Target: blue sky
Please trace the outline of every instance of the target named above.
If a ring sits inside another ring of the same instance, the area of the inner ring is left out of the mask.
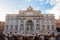
[[[41,10],[42,13],[45,14],[55,14],[55,18],[59,18],[58,17],[60,14],[60,8],[58,7],[60,7],[59,3],[60,5],[60,0],[0,0],[0,21],[5,21],[5,18],[6,14],[18,14],[19,10],[21,10],[25,9],[29,6],[32,6],[34,8],[32,9]]]

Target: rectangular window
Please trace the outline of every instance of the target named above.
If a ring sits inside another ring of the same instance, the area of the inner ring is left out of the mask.
[[[38,23],[36,26],[36,30],[40,30],[40,27]]]
[[[15,25],[15,30],[18,31],[18,25]]]
[[[45,30],[45,26],[44,28],[45,25],[42,25],[42,30]]]
[[[54,20],[51,20],[51,23],[54,23]]]
[[[9,20],[6,21],[9,22]]]
[[[52,25],[52,29],[54,29],[54,25]]]
[[[20,30],[23,30],[23,26],[24,27],[22,23],[20,26]]]
[[[34,28],[32,24],[31,26],[31,30],[34,31]]]
[[[49,25],[47,25],[47,29],[49,30]]]
[[[11,31],[13,29],[13,25],[11,25]]]
[[[8,30],[8,25],[6,25],[6,29]]]
[[[47,25],[47,29],[49,29],[49,25]]]

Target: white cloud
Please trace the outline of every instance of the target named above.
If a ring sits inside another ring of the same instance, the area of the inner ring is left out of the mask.
[[[59,1],[55,0],[50,0],[50,2],[48,2],[52,5],[56,5],[54,4]]]
[[[17,10],[14,10],[10,9],[9,4],[8,6],[4,4],[1,5],[0,3],[0,21],[5,21],[5,18],[6,14],[16,14],[17,12]]]
[[[31,0],[30,0],[26,0],[24,1],[31,2]]]
[[[10,10],[6,11],[8,10],[2,11],[4,10],[0,10],[0,21],[5,21],[5,18],[6,14],[17,14],[18,12],[18,10]]]
[[[3,4],[1,5],[0,3],[0,21],[5,21],[6,10],[7,6],[6,8]]]
[[[49,0],[46,0],[45,4],[49,3]]]
[[[5,21],[6,12],[4,11],[0,11],[0,21]]]
[[[58,19],[60,15],[60,1],[57,1],[54,6],[53,8],[46,10],[46,12],[51,14],[55,14],[55,18]]]
[[[43,0],[38,0],[41,1]]]
[[[53,5],[58,1],[60,0],[37,0],[44,3],[45,4],[49,3],[49,4]]]

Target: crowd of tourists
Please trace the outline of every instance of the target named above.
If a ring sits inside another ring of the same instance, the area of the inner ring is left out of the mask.
[[[10,36],[0,35],[0,40],[60,40],[60,35],[55,36],[53,35],[48,35],[50,36],[46,35],[44,35],[40,34],[42,35],[30,36],[24,36],[20,35],[14,36],[13,34],[10,38]]]

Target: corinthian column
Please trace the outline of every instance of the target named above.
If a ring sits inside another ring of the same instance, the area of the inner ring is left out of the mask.
[[[34,34],[36,31],[36,20],[34,20]]]

